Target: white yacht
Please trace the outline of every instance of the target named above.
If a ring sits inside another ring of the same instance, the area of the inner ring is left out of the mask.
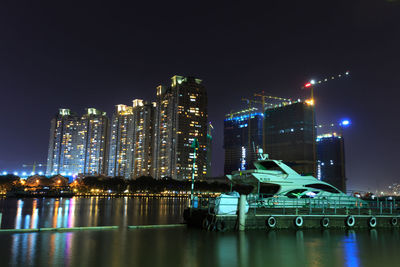
[[[239,171],[235,171],[230,175],[225,176],[235,184],[253,186],[253,193],[263,196],[261,203],[265,206],[279,206],[292,207],[312,205],[318,203],[319,206],[324,205],[327,207],[335,207],[339,208],[348,207],[362,206],[367,203],[358,198],[347,195],[335,187],[325,182],[319,180],[312,176],[302,176],[280,160],[276,160],[268,159],[268,155],[263,154],[260,160],[254,162],[255,169]]]

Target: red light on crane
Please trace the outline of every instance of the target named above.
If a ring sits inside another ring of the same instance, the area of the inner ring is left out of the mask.
[[[310,83],[307,83],[303,86],[306,88],[308,88],[312,86],[313,85],[309,82]]]

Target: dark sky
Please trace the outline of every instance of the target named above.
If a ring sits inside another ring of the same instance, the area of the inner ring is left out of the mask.
[[[204,1],[147,1],[103,4],[99,2],[41,1],[0,1],[0,86],[1,94],[0,117],[0,170],[21,170],[22,163],[46,162],[50,120],[59,108],[69,108],[81,114],[86,107],[95,107],[111,113],[115,104],[130,104],[134,98],[154,99],[156,85],[169,83],[169,78],[175,74],[196,76],[202,79],[209,92],[209,119],[215,125],[213,175],[221,175],[223,171],[223,121],[225,113],[243,107],[240,97],[249,97],[262,90],[274,95],[293,98],[304,97],[307,93],[299,87],[310,78],[322,78],[350,70],[351,77],[327,83],[315,89],[317,105],[317,123],[333,123],[344,117],[351,118],[353,125],[345,131],[348,180],[350,189],[374,189],[399,180],[400,130],[398,101],[400,82],[400,2],[379,0],[295,1],[264,1],[260,2],[242,1],[216,1],[208,3]]]

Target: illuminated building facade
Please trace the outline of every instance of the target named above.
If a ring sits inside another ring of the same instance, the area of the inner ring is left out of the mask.
[[[50,176],[58,174],[67,175],[72,175],[78,172],[76,157],[77,159],[77,129],[79,117],[73,113],[68,109],[60,109],[58,114],[51,120],[50,134],[48,151],[47,168],[46,175]]]
[[[152,176],[154,177],[153,154],[155,139],[155,119],[156,103],[147,103],[139,99],[133,100],[133,119],[134,123],[133,140],[133,164],[132,177],[135,178],[142,176]]]
[[[109,121],[105,112],[102,112],[94,108],[88,108],[85,113],[80,119],[77,126],[77,133],[78,137],[77,144],[77,154],[78,158],[77,162],[78,166],[78,173],[94,175],[106,174],[108,151],[108,139]]]
[[[206,90],[202,83],[202,80],[191,77],[173,76],[171,79],[171,86],[167,88],[162,86],[157,87],[157,115],[156,122],[157,128],[156,155],[157,153],[156,178],[170,177],[176,179],[182,180],[191,178],[194,155],[193,147],[191,148],[192,143],[196,137],[199,144],[195,167],[195,178],[202,178],[206,176],[207,172],[207,131],[208,125],[207,121],[208,117],[207,112],[207,95]]]
[[[206,177],[212,177],[212,156],[212,141],[213,131],[214,129],[211,123],[211,121],[208,125],[207,136],[207,156],[206,154],[207,160],[207,170]]]
[[[343,137],[334,133],[317,136],[317,178],[332,185],[336,187],[346,193],[345,161],[344,158],[344,142]]]
[[[108,170],[108,176],[121,176],[127,179],[131,178],[132,174],[133,158],[133,135],[134,131],[133,108],[134,107],[130,106],[120,104],[116,106],[115,112],[114,112],[111,123],[109,147]]]
[[[68,109],[60,109],[56,117],[52,119],[51,124],[46,176],[55,175],[59,174],[70,176],[74,176],[78,174],[88,174],[93,175],[106,173],[105,169],[107,160],[108,135],[109,123],[106,114],[94,108],[88,108],[83,116],[79,117]]]
[[[278,105],[278,106],[266,109],[264,116],[266,145],[266,152],[271,159],[283,160],[285,162],[300,174],[305,174],[314,175],[314,167],[316,163],[315,154],[316,147],[313,129],[314,129],[313,110],[312,104],[298,101],[287,104]]]
[[[257,159],[257,152],[259,148],[262,148],[262,129],[263,115],[262,113],[258,113],[256,108],[250,108],[252,109],[247,109],[225,115],[224,126],[224,150],[225,154],[224,167],[224,173],[229,175],[232,171],[245,170],[253,167],[252,163]]]
[[[161,120],[162,116],[165,116],[165,111],[161,112],[161,105],[163,105],[163,109],[164,111],[168,103],[167,100],[163,100],[166,90],[165,86],[159,85],[156,89],[157,94],[155,107],[154,126],[154,133],[153,154],[153,158],[152,162],[153,166],[153,178],[161,178],[166,176],[166,172],[165,168],[162,170],[158,169],[163,165],[167,164],[166,155],[165,145],[161,146],[161,140],[160,135],[166,137],[166,130],[167,128],[165,124],[166,119],[165,117]],[[163,124],[160,122],[163,121]]]

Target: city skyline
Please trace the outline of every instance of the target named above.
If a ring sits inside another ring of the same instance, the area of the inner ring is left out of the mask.
[[[52,176],[58,174],[66,175],[72,177],[106,175],[113,177],[123,177],[127,179],[135,179],[142,176],[151,176],[157,179],[168,177],[179,180],[185,180],[192,179],[192,171],[195,178],[205,178],[211,171],[207,169],[211,164],[211,133],[207,110],[207,92],[201,79],[176,75],[171,78],[171,84],[167,86],[156,86],[156,102],[148,102],[141,99],[134,99],[131,106],[120,104],[116,105],[110,124],[105,112],[92,108],[86,108],[86,113],[80,117],[69,109],[60,108],[58,113],[51,121],[46,176]],[[195,153],[192,147],[195,141],[197,145]]]
[[[22,164],[32,165],[34,161],[44,163],[47,156],[48,127],[51,116],[59,107],[67,107],[80,113],[86,107],[94,107],[112,115],[114,103],[128,103],[134,99],[151,100],[155,87],[176,73],[201,77],[205,82],[209,95],[209,119],[213,124],[215,131],[213,138],[213,176],[223,175],[223,160],[222,137],[224,115],[233,110],[243,109],[242,97],[249,97],[263,90],[272,95],[296,99],[309,94],[308,90],[300,90],[303,84],[312,79],[323,79],[350,69],[351,78],[328,82],[315,90],[317,124],[336,122],[346,117],[353,121],[353,125],[345,131],[348,189],[375,189],[399,181],[396,166],[400,148],[397,136],[400,128],[396,121],[399,79],[398,70],[400,37],[399,20],[400,3],[393,1],[338,1],[328,4],[312,1],[297,3],[256,3],[248,5],[216,3],[212,9],[203,5],[162,3],[155,7],[145,3],[94,7],[83,3],[80,8],[47,6],[27,6],[19,7],[4,3],[0,12],[6,26],[0,29],[2,35],[0,85],[5,100],[0,109],[2,128],[0,132],[0,170],[23,171]]]

